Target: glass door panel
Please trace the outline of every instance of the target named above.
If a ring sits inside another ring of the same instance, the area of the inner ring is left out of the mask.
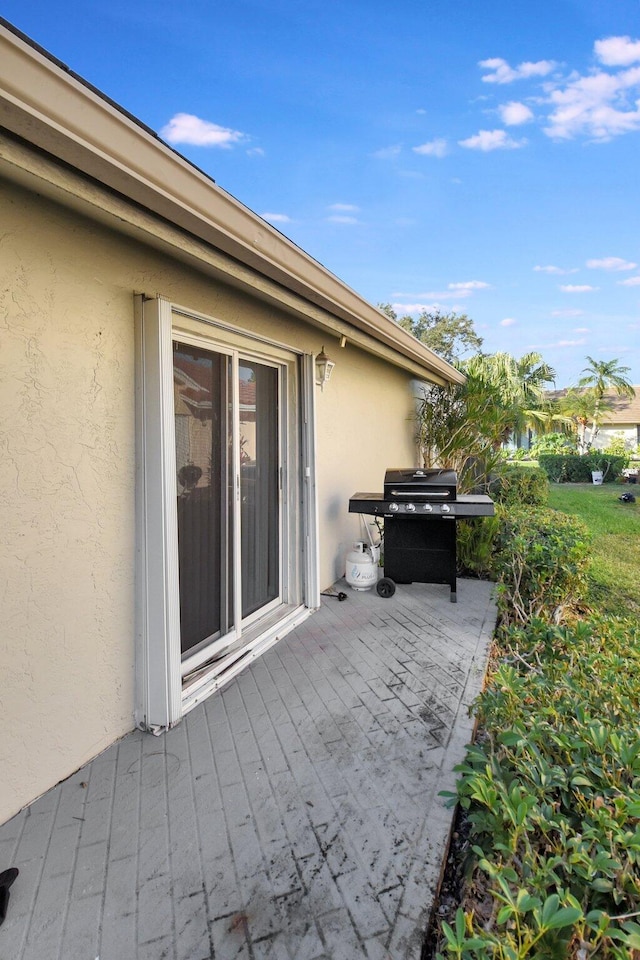
[[[175,414],[181,642],[182,653],[193,652],[199,645],[229,633],[233,625],[233,565],[231,561],[233,534],[233,469],[231,454],[230,393],[231,357],[181,343],[174,343],[174,402]]]
[[[177,484],[178,553],[181,641],[183,661],[197,654],[199,662],[240,640],[240,623],[278,600],[281,594],[280,415],[280,368],[180,342],[174,342],[174,396]]]
[[[240,359],[239,368],[239,426],[240,460],[242,617],[246,618],[280,596],[280,509],[279,370],[275,367]]]

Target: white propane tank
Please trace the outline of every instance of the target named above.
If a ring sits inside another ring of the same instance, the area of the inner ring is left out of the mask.
[[[353,550],[346,555],[346,581],[354,590],[363,591],[368,590],[377,583],[378,575],[377,557],[374,557],[374,552],[378,554],[378,549],[370,547],[363,541],[357,541],[353,543]]]

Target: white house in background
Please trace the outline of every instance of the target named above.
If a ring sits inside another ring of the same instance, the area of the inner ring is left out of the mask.
[[[594,442],[591,441],[592,434],[591,425],[587,426],[585,433],[586,444],[592,444],[593,449],[601,450],[606,447],[614,440],[623,438],[627,450],[635,452],[640,445],[640,385],[634,386],[635,397],[631,398],[618,395],[614,392],[605,394],[603,399],[606,406],[611,408],[601,410],[599,427]],[[548,397],[557,400],[561,398],[567,394],[567,389],[548,392]]]
[[[0,23],[0,317],[2,334],[0,500],[2,766],[0,780],[0,822],[135,727],[163,731],[319,606],[319,593],[344,573],[344,554],[360,530],[347,505],[353,490],[380,488],[386,466],[416,463],[412,415],[417,382],[461,382],[462,376],[159,139],[154,133],[6,23]],[[315,358],[323,348],[335,363],[334,376],[322,392],[316,384]]]
[[[635,452],[640,445],[640,385],[635,385],[634,389],[636,394],[634,398],[621,397],[614,393],[605,395],[605,399],[612,408],[603,412],[600,426],[593,445],[594,449],[602,449],[606,447],[615,439],[620,437],[624,440],[626,449]],[[586,437],[588,443],[591,438],[591,429],[587,428]]]

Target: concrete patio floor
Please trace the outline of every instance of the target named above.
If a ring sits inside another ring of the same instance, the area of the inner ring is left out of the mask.
[[[335,585],[349,594],[346,602],[324,597],[321,609],[161,738],[134,731],[0,828],[0,868],[19,867],[0,938],[1,960],[267,960],[419,960],[453,816],[438,792],[453,789],[457,765],[473,732],[468,707],[481,688],[496,614],[488,582],[461,580],[456,604],[450,604],[448,587],[419,584],[401,586],[389,600]]]

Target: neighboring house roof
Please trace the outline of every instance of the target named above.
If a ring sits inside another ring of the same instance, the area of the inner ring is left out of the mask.
[[[373,306],[285,236],[215,184],[213,180],[161,140],[154,132],[0,18],[0,124],[16,137],[114,193],[110,224],[116,219],[120,230],[140,235],[145,225],[121,205],[118,212],[115,208],[120,198],[200,241],[251,271],[236,269],[231,282],[251,289],[262,298],[275,300],[274,284],[280,289],[279,302],[324,329],[329,330],[423,378],[439,382],[465,382],[462,374]],[[16,178],[30,185],[35,177],[40,191],[72,203],[68,187],[34,166],[26,172],[25,162],[18,163],[3,143],[0,153]],[[171,241],[147,226],[145,241],[160,246]],[[82,202],[93,205],[95,216],[105,215],[104,202],[86,194]],[[209,268],[223,275],[230,267],[209,257]],[[206,258],[193,243],[189,249],[189,259],[204,263]],[[255,273],[266,279],[261,288],[255,279]]]
[[[607,401],[612,405],[612,410],[606,410],[602,416],[602,424],[621,424],[640,424],[640,384],[633,387],[636,392],[635,398],[631,398],[621,397],[615,394],[606,394]]]
[[[613,425],[640,424],[640,385],[634,385],[635,397],[631,398],[620,396],[614,392],[604,393],[604,398],[611,409],[605,409],[600,418],[601,426]],[[548,392],[548,396],[552,399],[557,399],[566,395],[567,389]]]

